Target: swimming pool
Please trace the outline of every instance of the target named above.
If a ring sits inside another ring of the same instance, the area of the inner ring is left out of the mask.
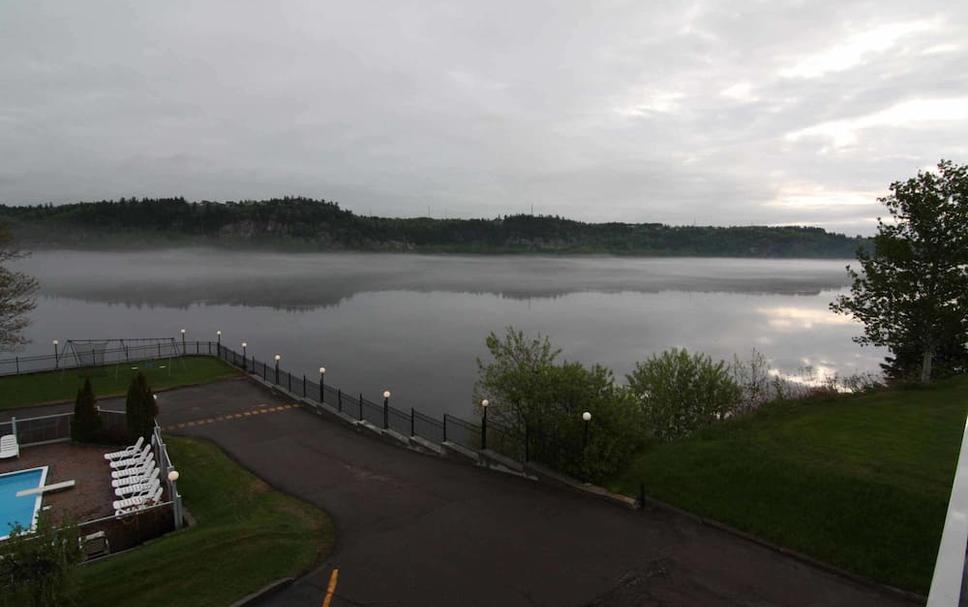
[[[19,523],[23,528],[32,528],[36,521],[36,517],[41,505],[42,498],[40,494],[21,497],[17,497],[17,492],[26,489],[36,488],[44,485],[47,473],[47,466],[13,472],[0,475],[0,540],[6,539],[10,532],[12,525]]]

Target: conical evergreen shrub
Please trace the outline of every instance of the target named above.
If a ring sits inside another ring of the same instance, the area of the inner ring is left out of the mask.
[[[139,372],[129,387],[126,402],[126,414],[128,431],[132,440],[140,436],[150,440],[158,410],[153,393],[148,385],[145,376]]]
[[[78,392],[75,403],[74,413],[71,426],[71,436],[74,441],[83,442],[92,442],[98,439],[101,429],[101,419],[96,407],[96,398],[89,378],[86,378],[82,387]]]

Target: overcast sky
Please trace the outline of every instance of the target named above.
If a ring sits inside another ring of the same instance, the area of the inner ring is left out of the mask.
[[[0,201],[9,204],[74,201],[133,196],[181,195],[191,199],[229,200],[298,194],[335,200],[353,211],[395,216],[478,217],[533,210],[587,220],[658,221],[680,224],[810,223],[849,233],[869,233],[887,185],[945,158],[968,164],[968,2],[962,1],[646,2],[396,1],[380,2],[45,2],[33,0],[0,4]]]

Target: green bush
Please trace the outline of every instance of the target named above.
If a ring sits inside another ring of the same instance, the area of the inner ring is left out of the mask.
[[[64,524],[56,528],[48,511],[40,511],[36,528],[32,534],[16,524],[8,538],[0,543],[0,607],[41,607],[72,604],[76,589],[76,568],[82,557],[78,542],[78,528],[72,524]]]
[[[523,445],[527,431],[531,459],[586,480],[601,480],[621,469],[642,444],[641,421],[635,404],[615,382],[611,371],[597,364],[589,368],[574,362],[557,363],[558,350],[554,349],[546,337],[525,338],[522,332],[509,328],[503,339],[492,333],[486,343],[493,359],[487,363],[479,361],[479,378],[475,388],[475,401],[489,399],[488,420],[504,429],[503,438],[513,444]],[[586,444],[583,412],[591,413]]]
[[[743,403],[743,391],[731,376],[729,366],[723,361],[714,361],[705,354],[690,354],[684,349],[671,349],[637,364],[635,370],[627,376],[629,394],[638,405],[651,434],[659,440],[670,440],[687,435],[716,421],[733,415]]]
[[[83,442],[91,442],[99,439],[102,424],[96,405],[96,398],[89,378],[86,378],[82,388],[78,392],[75,403],[73,419],[71,425],[71,436],[74,441]]]

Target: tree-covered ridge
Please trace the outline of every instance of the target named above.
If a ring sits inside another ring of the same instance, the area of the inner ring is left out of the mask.
[[[491,219],[388,218],[356,215],[333,202],[296,197],[255,201],[223,202],[189,202],[182,198],[128,199],[60,205],[0,206],[0,221],[9,221],[21,241],[35,245],[55,245],[88,247],[129,245],[194,243],[233,245],[241,242],[313,249],[467,252],[605,253],[635,255],[685,255],[767,257],[851,257],[866,239],[829,233],[818,227],[765,227],[672,226],[656,223],[587,223],[554,216],[512,215]]]

